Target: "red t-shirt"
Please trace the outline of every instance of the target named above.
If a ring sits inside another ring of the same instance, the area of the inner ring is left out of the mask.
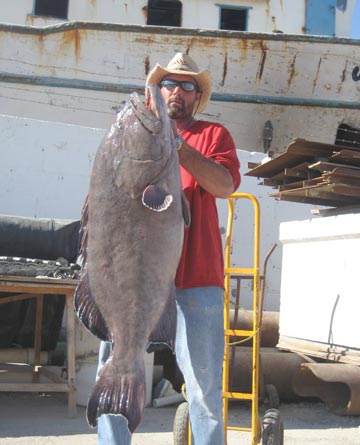
[[[204,190],[184,168],[181,167],[182,187],[190,205],[191,221],[189,228],[185,230],[183,250],[176,277],[176,287],[183,289],[196,287],[215,286],[224,287],[224,272],[223,249],[219,226],[218,216],[215,197]],[[196,121],[190,128],[182,132],[182,136],[187,143],[206,157],[214,160],[229,170],[232,176],[234,185],[234,192],[238,188],[240,181],[240,163],[237,157],[234,141],[226,128],[219,124],[203,121]]]

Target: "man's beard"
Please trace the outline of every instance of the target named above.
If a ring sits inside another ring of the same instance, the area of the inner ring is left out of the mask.
[[[184,119],[186,116],[186,110],[184,105],[176,104],[175,104],[171,101],[169,101],[168,104],[168,114],[171,119]]]

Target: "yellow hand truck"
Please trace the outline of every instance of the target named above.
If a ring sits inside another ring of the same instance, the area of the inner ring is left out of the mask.
[[[260,344],[261,325],[263,304],[263,288],[260,293],[261,281],[259,262],[260,252],[260,209],[258,201],[253,195],[246,193],[233,193],[228,200],[228,222],[227,226],[225,250],[224,286],[225,290],[224,299],[224,321],[225,349],[223,371],[223,410],[225,434],[225,444],[227,444],[227,434],[228,430],[251,432],[251,445],[283,445],[284,439],[283,422],[279,411],[275,408],[266,409],[261,425],[259,414],[259,378]],[[252,267],[243,268],[231,267],[231,255],[235,202],[239,199],[247,199],[252,203],[254,208],[253,263]],[[252,329],[230,329],[230,309],[231,303],[230,298],[231,290],[230,285],[231,277],[251,276],[253,281],[253,324]],[[252,364],[251,393],[229,391],[230,348],[234,343],[230,343],[230,338],[252,339]],[[187,402],[182,402],[177,409],[174,421],[174,445],[191,445],[191,430],[189,420],[189,411]],[[228,425],[229,400],[242,400],[251,402],[251,427]],[[264,280],[262,282],[264,287]]]

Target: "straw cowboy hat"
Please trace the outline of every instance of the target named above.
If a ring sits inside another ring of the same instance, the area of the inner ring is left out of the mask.
[[[184,53],[179,52],[172,58],[166,67],[163,67],[158,64],[150,71],[146,81],[146,92],[148,84],[154,84],[158,85],[165,76],[169,74],[183,74],[191,76],[197,84],[201,93],[201,97],[197,108],[197,112],[202,112],[209,103],[211,95],[211,80],[209,70],[200,71],[198,67],[191,57]]]

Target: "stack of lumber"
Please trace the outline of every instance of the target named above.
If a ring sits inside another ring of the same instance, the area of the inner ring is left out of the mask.
[[[252,169],[245,174],[249,176],[253,176],[264,180],[259,184],[277,189],[274,193],[268,195],[281,200],[335,207],[360,205],[360,148],[357,143],[352,146],[335,145],[309,141],[302,139],[294,139],[288,146],[285,152],[267,162],[260,164],[249,163],[248,167]]]

